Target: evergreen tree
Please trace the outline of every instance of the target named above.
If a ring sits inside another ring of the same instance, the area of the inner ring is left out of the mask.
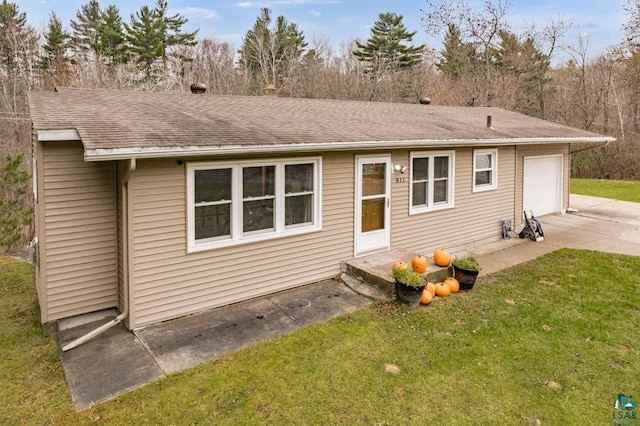
[[[243,44],[239,52],[240,56],[240,63],[258,82],[261,87],[269,83],[273,84],[277,87],[282,87],[294,67],[298,64],[307,45],[303,33],[295,23],[290,23],[284,16],[278,16],[274,22],[272,21],[271,10],[267,8],[261,8],[261,14],[254,24],[253,28],[246,33],[243,39]]]
[[[38,34],[27,22],[26,14],[19,11],[18,5],[3,0],[0,4],[0,85],[2,89],[2,96],[0,96],[0,108],[13,113],[23,112],[26,108],[26,102],[23,95],[33,87],[32,77],[33,71],[37,69],[40,50],[38,43]],[[12,128],[16,124],[6,125]],[[0,134],[0,144],[2,139]]]
[[[17,58],[20,56],[22,45],[30,45],[33,41],[37,40],[37,36],[31,28],[27,26],[27,19],[25,13],[19,11],[18,5],[3,0],[0,4],[0,58],[1,64],[5,69],[5,71],[10,78],[18,64]]]
[[[25,238],[26,230],[30,223],[33,210],[29,205],[29,191],[30,175],[23,168],[24,154],[21,153],[14,157],[8,153],[5,157],[3,163],[0,167],[0,249],[9,252],[15,250],[20,249]]]
[[[44,36],[44,45],[43,43],[44,56],[42,60],[42,68],[47,73],[54,74],[61,70],[58,68],[66,66],[68,62],[67,51],[69,47],[70,35],[64,29],[60,20],[55,12],[51,12],[50,16]]]
[[[392,13],[381,13],[371,31],[371,36],[365,44],[356,41],[357,49],[351,53],[359,60],[366,64],[366,71],[378,75],[384,74],[417,65],[421,62],[425,45],[415,46],[405,44],[411,43],[416,32],[408,32],[403,22],[403,16]]]
[[[189,21],[178,14],[167,16],[168,3],[164,0],[157,0],[156,7],[152,9],[144,5],[135,15],[131,15],[131,21],[130,25],[125,24],[126,39],[129,44],[130,51],[135,56],[136,61],[147,77],[151,77],[154,65],[158,62],[165,64],[168,57],[168,49],[174,46],[192,46],[198,43],[195,38],[197,31],[189,33],[182,32],[182,27]]]
[[[82,6],[80,10],[76,13],[76,20],[71,19],[70,24],[72,30],[71,39],[73,45],[77,51],[86,54],[92,52],[99,56],[99,33],[98,28],[102,21],[102,11],[99,2],[95,0],[91,0],[90,2]]]
[[[128,52],[123,24],[119,11],[114,5],[109,5],[102,13],[102,18],[100,23],[97,28],[99,36],[98,41],[98,50],[105,59],[108,65],[120,63],[126,63],[128,60]]]
[[[477,61],[475,49],[473,45],[462,40],[460,29],[454,24],[450,23],[446,34],[445,34],[443,50],[440,53],[441,58],[436,64],[437,68],[444,73],[456,79],[472,74]]]
[[[129,50],[135,57],[136,62],[147,75],[150,75],[154,63],[163,56],[163,37],[156,21],[154,11],[147,6],[142,6],[135,16],[131,15],[131,25],[125,24],[125,36],[129,44]]]
[[[513,90],[516,95],[514,109],[527,114],[540,117],[544,116],[544,101],[547,84],[549,80],[546,76],[550,68],[550,58],[539,50],[530,36],[521,40],[513,33],[507,30],[500,30],[499,35],[500,44],[493,53],[490,62],[497,71],[497,75],[501,76],[503,83],[502,92]]]

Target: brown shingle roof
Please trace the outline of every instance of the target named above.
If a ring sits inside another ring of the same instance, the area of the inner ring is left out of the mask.
[[[268,150],[274,147],[315,145],[327,148],[365,143],[369,146],[397,146],[414,141],[435,141],[444,146],[448,143],[500,143],[504,144],[556,142],[567,139],[571,142],[614,140],[600,135],[497,108],[483,107],[461,107],[334,100],[267,97],[197,95],[186,93],[135,92],[62,88],[55,92],[34,92],[29,94],[29,104],[34,128],[37,132],[76,129],[87,151],[96,155],[129,152],[191,150],[195,153],[202,149],[211,151],[233,147],[251,150]],[[487,116],[492,116],[492,128],[487,128]]]

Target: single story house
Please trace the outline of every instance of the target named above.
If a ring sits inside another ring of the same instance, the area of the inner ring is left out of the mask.
[[[128,327],[132,329],[337,276],[343,260],[397,248],[427,253],[442,247],[452,251],[463,250],[467,244],[501,239],[501,219],[511,219],[515,227],[521,224],[523,209],[532,210],[537,216],[565,211],[568,206],[571,144],[576,143],[607,143],[615,139],[493,107],[466,107],[273,97],[216,96],[207,94],[138,92],[60,88],[50,92],[33,92],[28,96],[34,136],[34,186],[36,209],[37,290],[43,323],[115,307]]]

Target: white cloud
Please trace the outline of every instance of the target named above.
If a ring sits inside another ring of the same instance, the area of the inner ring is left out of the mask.
[[[342,2],[342,0],[270,0],[272,1],[254,2],[239,2],[235,5],[240,8],[265,7],[270,7],[276,5],[298,5],[321,4],[337,4]]]
[[[319,11],[311,10],[313,11],[309,11],[308,13],[316,17],[318,17],[323,13]]]
[[[195,7],[185,7],[183,8],[175,9],[175,13],[176,12],[187,17],[191,19],[211,19],[211,20],[220,18],[220,16],[217,12],[213,10]]]

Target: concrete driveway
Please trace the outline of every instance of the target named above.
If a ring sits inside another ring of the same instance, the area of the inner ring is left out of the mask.
[[[371,300],[353,291],[342,283],[329,280],[187,317],[154,325],[131,333],[120,325],[70,351],[59,353],[75,406],[81,410],[174,373],[266,339],[270,339],[309,324],[322,321],[360,309],[370,304]],[[540,217],[546,240],[539,242],[516,238],[468,248],[476,255],[483,266],[482,274],[488,274],[530,260],[562,247],[578,248],[640,256],[640,204],[571,195],[571,213]],[[59,347],[108,321],[104,319],[95,323],[63,330],[56,335]]]
[[[627,202],[587,196],[571,194],[569,211],[565,214],[556,214],[540,217],[546,240],[539,242],[534,242],[528,239],[513,238],[509,240],[503,240],[490,244],[482,244],[469,247],[469,251],[475,255],[483,266],[483,274],[492,273],[510,266],[531,260],[560,248],[574,248],[640,256],[640,203]],[[519,227],[516,231],[523,229]]]

